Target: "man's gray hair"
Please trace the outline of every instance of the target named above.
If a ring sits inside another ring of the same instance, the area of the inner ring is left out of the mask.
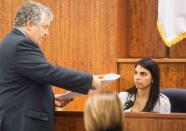
[[[14,27],[22,27],[26,26],[26,22],[29,20],[32,20],[33,24],[36,24],[40,22],[41,20],[42,13],[46,13],[50,21],[54,20],[53,19],[53,15],[49,8],[48,8],[45,6],[39,3],[33,2],[34,1],[29,1],[27,2],[19,8],[14,19]]]

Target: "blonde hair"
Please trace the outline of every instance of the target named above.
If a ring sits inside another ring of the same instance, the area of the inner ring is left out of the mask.
[[[85,106],[84,115],[84,122],[86,131],[122,131],[123,127],[123,120],[121,104],[119,99],[118,94],[110,90],[102,90],[97,93],[89,98]]]

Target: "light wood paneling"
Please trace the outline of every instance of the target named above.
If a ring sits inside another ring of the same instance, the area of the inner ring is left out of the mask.
[[[156,59],[154,60],[158,62],[160,69],[160,87],[165,87],[165,88],[169,87],[180,88],[186,88],[186,80],[185,82],[186,76],[186,59]],[[140,59],[119,59],[118,62],[118,72],[121,76],[120,80],[119,81],[119,91],[126,90],[132,86],[133,82],[134,67],[135,63]]]
[[[128,56],[129,58],[140,57],[165,57],[166,53],[166,49],[164,45],[161,42],[161,40],[158,33],[156,25],[157,15],[157,6],[158,0],[143,0],[143,2],[142,2],[138,0],[128,0],[128,5],[127,16],[128,16],[126,20],[128,24],[128,35],[127,42],[126,42],[128,46],[126,50],[127,53],[128,51]]]
[[[12,1],[10,0],[0,0],[0,11],[1,9],[0,18],[0,42],[4,36],[9,32],[6,31],[10,31],[10,28],[11,30],[13,20],[12,19],[12,14],[11,10],[12,6]]]
[[[128,26],[127,20],[128,14],[127,16],[128,5],[128,1],[126,0],[118,0],[117,3],[118,8],[117,9],[117,40],[116,47],[117,53],[116,51],[117,55],[117,58],[122,58],[127,57],[127,54],[126,49],[128,45],[127,46],[127,41],[128,35],[127,35],[128,30],[127,26]]]
[[[116,32],[117,20],[116,22],[117,9],[117,5],[116,1],[112,0],[108,0],[104,1],[96,0],[91,1],[83,0],[74,0],[70,1],[68,0],[59,1],[57,8],[52,8],[52,10],[58,10],[59,14],[57,15],[51,30],[51,40],[47,48],[44,44],[43,48],[45,49],[46,55],[50,57],[52,55],[47,53],[49,49],[49,45],[55,44],[56,46],[50,48],[55,49],[53,54],[57,53],[56,57],[52,59],[59,65],[61,65],[78,70],[84,71],[96,74],[101,74],[109,72],[116,72],[116,62],[115,64],[116,56],[116,36],[117,38]],[[65,109],[68,110],[83,110],[84,105],[84,101],[85,101],[87,97],[83,97],[75,98],[74,102],[68,105]],[[115,83],[108,88],[116,89],[116,85]],[[56,43],[52,42],[56,39]],[[54,27],[57,26],[57,28]],[[59,92],[59,90],[56,91]]]
[[[186,58],[186,39],[185,39],[181,41],[170,48],[170,57],[175,58]]]

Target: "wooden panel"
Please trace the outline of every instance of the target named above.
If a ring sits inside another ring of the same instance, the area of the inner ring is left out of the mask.
[[[181,41],[170,48],[170,57],[175,58],[186,58],[186,39],[185,39]]]
[[[182,88],[186,88],[186,63],[162,63],[161,65],[160,63],[161,79],[161,87],[173,87]]]
[[[121,64],[119,64],[119,73],[121,76],[119,80],[119,86],[118,90],[121,91],[129,89],[132,85],[133,83],[134,66],[134,64],[125,63],[125,64],[123,63]]]
[[[70,1],[68,0],[59,1],[57,8],[53,8],[53,11],[57,9],[59,13],[57,16],[56,20],[52,26],[54,26],[56,21],[58,22],[57,27],[59,28],[54,28],[51,31],[51,40],[49,45],[44,45],[45,50],[47,53],[50,48],[55,48],[55,53],[57,53],[56,57],[51,60],[52,61],[54,60],[58,65],[62,65],[66,67],[72,68],[83,71],[90,72],[96,74],[101,74],[111,72],[116,72],[116,65],[115,61],[116,55],[116,36],[117,38],[116,31],[117,31],[116,27],[117,23],[116,18],[116,14],[117,4],[115,0],[106,0],[102,1],[98,0],[89,1],[85,0],[74,0]],[[78,97],[70,104],[66,108],[66,110],[83,110],[84,105],[84,101],[85,101],[87,97]],[[110,86],[110,88],[116,89],[116,84]],[[56,38],[59,39],[56,43],[52,43]],[[51,45],[55,45],[55,47],[50,47]]]
[[[131,112],[126,112],[128,113],[123,113],[124,117],[124,131],[186,131],[186,114],[182,113],[176,113],[166,114],[141,112],[137,113]],[[56,112],[55,117],[55,131],[85,131],[84,127],[83,116],[83,112]]]
[[[150,113],[144,113],[140,112],[140,113],[129,112],[124,114],[125,121],[124,122],[125,131],[186,131],[186,115],[182,113],[183,114],[175,113],[168,114]]]
[[[160,69],[160,78],[161,78],[160,82],[160,86],[163,87],[167,87],[182,88],[186,88],[186,80],[185,82],[186,76],[186,59],[156,59],[154,60],[158,62]],[[118,70],[121,77],[119,81],[119,91],[126,90],[132,86],[133,82],[134,67],[135,63],[140,59],[118,59]]]
[[[4,36],[9,32],[6,31],[9,31],[11,29],[13,21],[12,18],[12,14],[11,10],[12,6],[11,4],[11,0],[0,0],[0,11],[1,9],[0,18],[0,42]]]
[[[117,58],[123,58],[128,57],[128,55],[127,50],[126,52],[127,46],[128,30],[127,26],[128,26],[127,20],[128,14],[127,16],[128,4],[128,0],[117,0],[117,7],[118,5],[117,12],[117,43],[116,47],[117,53]]]
[[[143,2],[142,2],[138,0],[128,0],[128,9],[127,13],[128,19],[127,17],[128,25],[128,38],[126,39],[127,41],[128,49],[126,49],[129,58],[138,57],[165,57],[166,55],[166,49],[160,38],[159,33],[158,33],[156,24],[157,18],[157,10],[158,0],[143,0]]]
[[[83,112],[60,112],[58,110],[55,114],[55,131],[85,131],[83,117]]]
[[[115,55],[116,33],[116,5],[115,1],[111,0],[106,0],[102,1],[96,0],[92,1],[82,0],[75,0],[73,1],[65,0],[60,2],[59,6],[60,4],[59,18],[58,20],[60,29],[59,31],[61,47],[59,51],[59,55],[61,59],[58,58],[58,63],[68,67],[72,67],[77,69],[95,73],[98,74],[116,70],[114,60],[115,62]],[[51,36],[54,37],[56,36]]]

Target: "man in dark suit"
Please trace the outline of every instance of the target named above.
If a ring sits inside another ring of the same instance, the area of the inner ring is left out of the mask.
[[[0,131],[53,131],[54,129],[53,125],[54,107],[54,98],[52,90],[49,85],[54,85],[59,87],[63,87],[68,90],[81,93],[87,94],[90,89],[97,89],[100,85],[100,79],[93,75],[86,73],[79,72],[71,70],[61,67],[55,66],[47,62],[45,58],[38,45],[41,44],[41,40],[49,34],[49,27],[53,16],[50,10],[46,7],[38,3],[32,2],[27,2],[18,10],[15,18],[14,25],[15,28],[6,36],[0,45]]]

